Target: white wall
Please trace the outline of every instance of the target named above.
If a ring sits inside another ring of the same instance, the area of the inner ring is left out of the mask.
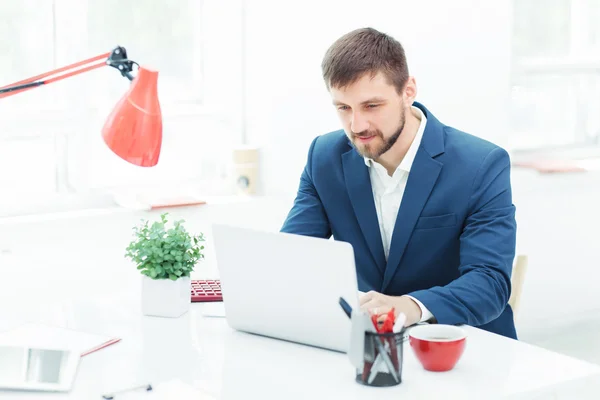
[[[436,1],[376,0],[367,2],[333,0],[329,1],[279,2],[255,0],[247,2],[246,19],[247,137],[250,143],[262,147],[262,192],[271,195],[290,195],[295,193],[310,141],[317,135],[340,128],[321,77],[320,66],[323,55],[332,42],[346,32],[361,27],[370,26],[392,35],[405,45],[410,71],[417,79],[419,91],[417,100],[423,102],[441,121],[504,145],[509,91],[510,48],[510,22],[511,10],[509,1],[483,2],[476,0]]]

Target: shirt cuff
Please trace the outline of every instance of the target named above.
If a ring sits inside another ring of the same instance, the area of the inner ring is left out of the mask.
[[[433,317],[432,313],[417,299],[409,295],[405,295],[414,301],[418,305],[421,310],[421,318],[419,322],[425,322],[431,320]]]

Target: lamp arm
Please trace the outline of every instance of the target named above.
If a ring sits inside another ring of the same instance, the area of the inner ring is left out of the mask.
[[[118,70],[122,76],[127,78],[131,81],[135,78],[131,74],[134,64],[140,67],[137,63],[127,58],[126,48],[118,46],[110,52],[106,53],[78,62],[23,80],[14,83],[0,88],[0,98],[11,96],[34,88],[43,85],[51,83],[76,75],[108,65]],[[48,79],[43,79],[54,75],[58,75]]]
[[[106,61],[106,65],[113,67],[120,71],[122,76],[127,78],[131,81],[135,78],[131,74],[134,63],[139,69],[139,64],[134,61],[128,59],[126,50],[124,47],[118,46],[111,52]]]

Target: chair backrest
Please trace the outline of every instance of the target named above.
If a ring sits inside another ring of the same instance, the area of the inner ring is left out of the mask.
[[[515,263],[513,269],[511,279],[512,287],[511,296],[508,302],[512,309],[515,316],[518,311],[521,295],[527,269],[528,259],[527,255],[517,255]]]

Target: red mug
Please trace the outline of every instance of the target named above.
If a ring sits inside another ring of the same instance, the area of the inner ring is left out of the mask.
[[[467,335],[465,331],[457,326],[438,324],[432,324],[430,325],[419,325],[414,327],[409,330],[409,339],[410,345],[419,361],[426,370],[439,372],[452,370],[461,357],[465,348]]]

